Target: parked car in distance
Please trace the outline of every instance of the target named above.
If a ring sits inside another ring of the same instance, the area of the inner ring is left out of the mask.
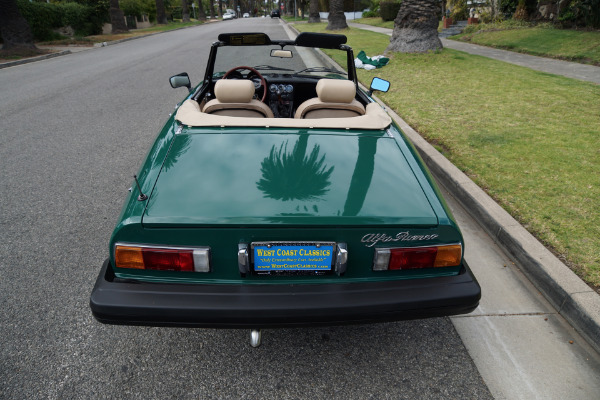
[[[227,20],[234,19],[235,15],[236,14],[232,13],[227,12],[225,13],[224,13],[222,18],[224,19],[222,20]]]
[[[280,18],[281,14],[280,10],[278,9],[273,9],[271,13],[271,18],[278,17],[276,18]]]
[[[96,320],[110,324],[251,329],[251,345],[260,344],[260,328],[378,322],[469,313],[477,307],[481,290],[464,257],[464,239],[434,180],[414,146],[372,96],[373,90],[388,91],[390,82],[374,77],[369,90],[359,88],[352,51],[345,36],[304,32],[293,39],[272,39],[265,33],[221,33],[211,47],[203,80],[193,88],[187,72],[170,77],[173,88],[187,87],[188,93],[159,133],[133,181],[107,248],[107,254],[89,301]],[[323,56],[318,48],[338,53],[346,64],[341,66]]]
[[[243,16],[243,18],[249,18],[250,17],[249,13],[244,13]]]

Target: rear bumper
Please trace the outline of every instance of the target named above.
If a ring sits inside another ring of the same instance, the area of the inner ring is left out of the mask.
[[[132,325],[231,328],[259,328],[295,326],[330,325],[425,318],[469,313],[477,307],[481,294],[480,287],[465,262],[458,276],[382,282],[302,285],[199,285],[116,282],[108,259],[103,266],[91,295],[90,304],[94,317],[102,323]]]

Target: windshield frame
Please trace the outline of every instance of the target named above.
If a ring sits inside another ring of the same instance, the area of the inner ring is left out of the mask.
[[[268,43],[247,45],[235,45],[229,44],[221,40],[212,43],[204,79],[205,83],[212,83],[215,78],[214,75],[215,62],[217,58],[218,49],[221,47],[256,47],[271,48],[274,46],[278,46],[282,49],[289,45],[297,47],[313,48],[320,49],[318,46],[310,46],[290,40],[277,40],[271,41],[270,38]],[[336,47],[327,47],[346,52],[347,57],[346,73],[347,71],[347,79],[353,81],[356,86],[357,84],[357,79],[354,64],[354,57],[352,48],[345,44],[341,44]]]

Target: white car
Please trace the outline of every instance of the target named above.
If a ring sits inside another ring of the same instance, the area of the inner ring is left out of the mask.
[[[223,14],[223,20],[227,20],[234,19],[234,16],[236,16],[232,13],[228,13],[228,12]]]
[[[250,17],[249,13],[244,13],[243,16],[243,18],[249,18]]]

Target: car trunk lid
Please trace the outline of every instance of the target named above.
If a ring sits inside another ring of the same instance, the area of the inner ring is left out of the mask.
[[[143,218],[145,228],[183,226],[241,226],[275,224],[299,226],[322,225],[379,225],[436,226],[438,220],[419,182],[395,140],[381,131],[349,132],[343,135],[333,131],[273,129],[253,131],[223,128],[213,129],[189,130],[175,137],[149,199]]]

